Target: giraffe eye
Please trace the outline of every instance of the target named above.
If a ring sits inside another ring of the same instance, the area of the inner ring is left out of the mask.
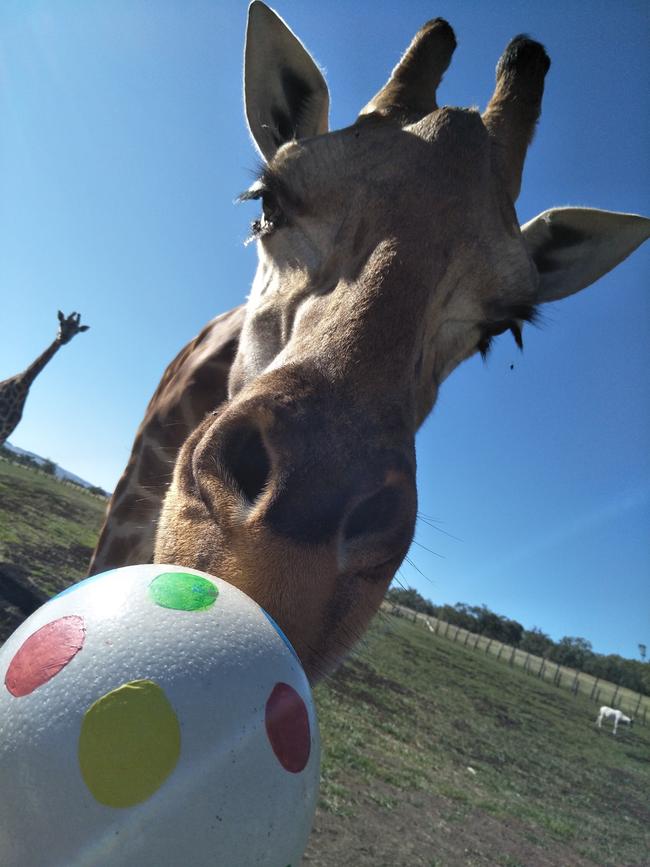
[[[286,224],[286,219],[284,214],[274,195],[266,190],[261,196],[262,200],[262,215],[251,224],[251,238],[248,240],[257,240],[269,236],[272,232]]]
[[[286,222],[284,214],[277,200],[273,194],[266,192],[262,198],[262,225],[266,227],[267,233],[281,227]]]

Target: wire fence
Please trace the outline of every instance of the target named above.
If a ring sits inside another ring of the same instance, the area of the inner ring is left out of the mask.
[[[431,633],[456,642],[477,652],[481,652],[511,667],[517,667],[532,676],[561,688],[568,689],[575,695],[585,695],[597,705],[606,705],[621,710],[639,723],[645,726],[650,718],[650,697],[586,673],[559,664],[479,634],[471,632],[437,618],[385,601],[382,605],[383,610],[395,616],[403,617],[428,629]]]

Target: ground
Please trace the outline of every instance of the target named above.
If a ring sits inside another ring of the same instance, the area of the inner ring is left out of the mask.
[[[572,694],[400,618],[379,613],[363,643],[337,673],[314,690],[323,746],[319,805],[304,863],[308,867],[389,867],[479,867],[648,867],[650,847],[650,728],[622,728],[617,736],[594,727],[597,708],[585,696]],[[103,500],[28,469],[0,462],[0,642],[44,598],[83,576],[107,504]]]

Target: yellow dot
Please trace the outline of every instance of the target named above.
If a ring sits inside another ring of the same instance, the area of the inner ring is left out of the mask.
[[[99,698],[84,714],[79,741],[79,762],[83,779],[97,801],[111,807],[128,807],[145,800],[157,790],[174,768],[180,755],[180,729],[177,717],[163,690],[151,680],[139,680],[127,683]]]

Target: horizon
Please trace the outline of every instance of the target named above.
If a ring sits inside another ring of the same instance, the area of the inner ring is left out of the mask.
[[[32,2],[8,1],[0,11],[3,141],[0,151],[0,280],[5,328],[0,348],[0,378],[10,377],[30,364],[56,335],[56,310],[79,311],[91,330],[65,345],[34,384],[11,444],[41,455],[108,491],[116,485],[147,403],[166,365],[209,319],[244,301],[254,275],[255,253],[242,245],[257,206],[231,204],[249,182],[258,159],[246,129],[240,97],[246,2],[147,3],[143,0]],[[435,408],[417,435],[419,510],[415,541],[396,578],[436,604],[483,604],[531,628],[538,625],[556,641],[565,636],[585,637],[597,651],[635,658],[638,643],[650,644],[650,398],[647,387],[650,245],[645,246],[587,290],[543,309],[540,326],[525,328],[523,355],[507,334],[497,340],[487,363],[472,357],[445,382]],[[514,8],[471,0],[393,4],[330,2],[327,14],[316,0],[288,0],[272,4],[324,68],[331,91],[331,127],[345,127],[382,83],[420,25],[435,14],[447,18],[458,36],[458,48],[439,90],[442,104],[484,106],[493,88],[495,64],[509,39],[524,31],[546,44],[551,60],[540,124],[529,152],[517,209],[521,224],[551,206],[570,204],[649,214],[650,8],[640,3],[523,2]]]
[[[67,468],[61,467],[56,463],[57,468],[65,473],[71,474],[74,478],[70,479],[63,477],[57,475],[53,476],[56,480],[64,482],[69,481],[80,486],[85,490],[89,490],[83,485],[79,485],[80,477],[75,474]],[[47,460],[44,456],[23,450],[11,443],[7,440],[4,444],[4,446],[8,446],[10,450],[31,457]],[[492,611],[485,603],[469,603],[459,599],[456,603],[453,603],[452,607],[457,608],[463,606],[482,608]],[[540,630],[544,635],[548,635],[545,629],[539,625],[531,626],[519,623],[523,628],[525,632]],[[421,599],[425,602],[440,607],[446,603],[437,603],[421,594],[419,594]],[[563,638],[580,638],[585,639],[591,643],[588,637],[584,636],[570,636],[561,636],[557,639],[553,638],[554,643],[556,644]],[[497,611],[493,611],[498,617],[513,620],[505,614]],[[627,657],[621,657],[630,660],[644,662],[645,658]],[[390,589],[410,589],[400,586],[395,587],[395,583],[392,583]],[[89,480],[81,479],[81,481],[93,487],[96,487]],[[609,654],[601,654],[597,651],[592,649],[592,652],[596,655],[611,655]],[[110,497],[113,492],[105,492]],[[640,657],[640,649],[637,654],[637,657]],[[504,644],[508,644],[507,642],[503,642]],[[534,656],[536,654],[530,654]]]

